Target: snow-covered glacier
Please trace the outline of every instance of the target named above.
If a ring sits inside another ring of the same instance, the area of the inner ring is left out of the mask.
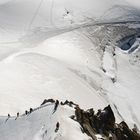
[[[131,129],[135,127],[139,132],[140,126],[140,110],[139,105],[140,93],[139,95],[140,87],[139,85],[140,81],[140,10],[137,1],[132,2],[128,0],[120,0],[116,1],[112,0],[80,0],[76,1],[72,0],[9,0],[0,0],[0,109],[0,140],[18,140],[27,139],[40,140],[59,139],[63,140],[76,139],[93,139],[92,134],[82,133],[80,124],[76,121],[71,120],[70,116],[74,115],[75,109],[67,106],[61,106],[54,116],[52,112],[54,103],[41,107],[39,106],[44,99],[52,99],[64,102],[66,100],[72,101],[77,104],[84,110],[94,108],[95,112],[109,105],[113,111],[118,124],[124,120]],[[60,122],[60,133],[54,133],[57,122]],[[23,113],[30,108],[34,108],[33,113],[26,115]],[[19,113],[19,119],[15,120],[16,113]],[[102,139],[101,135],[96,135],[96,139]]]

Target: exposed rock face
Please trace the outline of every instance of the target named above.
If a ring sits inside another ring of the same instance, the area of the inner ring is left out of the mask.
[[[41,105],[41,106],[49,102],[52,103],[54,103],[56,101],[52,99],[44,99],[44,100]]]
[[[118,127],[114,129],[115,131],[114,132],[119,140],[139,140],[140,139],[140,135],[136,132],[138,131],[130,130],[129,128],[125,122],[122,122],[116,126]]]
[[[80,124],[82,128],[83,132],[84,132],[90,136],[91,136],[93,140],[96,140],[96,134],[100,134],[107,140],[140,140],[140,136],[137,131],[136,131],[129,129],[129,128],[125,122],[121,122],[120,124],[116,124],[115,121],[115,117],[113,112],[110,106],[110,105],[101,110],[97,110],[99,111],[95,114],[93,110],[94,109],[90,109],[86,111],[85,111],[79,108],[79,106],[76,106],[75,109],[76,122],[77,120]]]
[[[115,123],[115,117],[110,105],[109,105],[102,110],[100,108],[96,114],[93,109],[94,108],[89,109],[86,111],[80,108],[79,105],[76,104],[71,101],[66,100],[63,104],[63,102],[60,102],[60,105],[58,100],[49,99],[47,100],[45,99],[41,105],[43,105],[49,102],[54,103],[54,111],[56,111],[58,106],[58,105],[62,106],[66,105],[70,107],[75,108],[75,114],[69,117],[75,121],[77,121],[81,126],[81,131],[89,136],[94,140],[97,140],[97,134],[99,134],[101,135],[103,140],[140,140],[140,135],[137,131],[136,126],[135,127],[132,131],[124,121],[119,124]],[[59,130],[59,122],[58,123],[57,121],[55,133],[56,132]]]

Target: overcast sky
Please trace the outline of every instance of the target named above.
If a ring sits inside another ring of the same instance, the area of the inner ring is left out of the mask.
[[[133,6],[140,7],[140,0],[121,0],[123,2],[124,1],[124,2],[126,1],[133,5]],[[83,3],[85,4],[87,1],[93,1],[91,2],[92,3],[94,2],[94,4],[98,4],[100,2],[101,3],[101,0],[77,0],[74,2],[77,3],[78,1],[80,1],[80,4],[79,5],[81,5]],[[7,3],[8,1],[14,1],[14,0],[0,0],[0,4]],[[107,3],[112,0],[102,0],[102,3],[106,2],[105,3]],[[118,2],[119,4],[120,0],[114,0],[115,3],[117,3]],[[68,2],[69,0],[62,0],[63,3],[65,1],[65,2]],[[51,1],[51,0],[48,0],[48,1]],[[21,0],[19,0],[20,2]],[[37,0],[38,2],[39,0]],[[59,0],[60,3],[60,0]],[[17,1],[17,0],[16,0]],[[30,0],[29,0],[30,1]],[[95,3],[96,2],[96,3]]]
[[[127,1],[131,4],[135,6],[140,7],[140,0],[125,0]]]

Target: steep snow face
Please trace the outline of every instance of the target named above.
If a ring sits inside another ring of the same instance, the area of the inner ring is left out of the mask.
[[[72,100],[82,106],[82,108],[88,108],[93,107],[96,109],[103,107],[108,104],[106,102],[98,93],[101,89],[100,84],[102,80],[102,76],[103,74],[100,68],[101,64],[100,58],[101,56],[100,51],[96,53],[96,47],[92,43],[88,37],[82,33],[78,31],[75,31],[67,33],[48,39],[37,47],[33,48],[20,49],[13,52],[6,52],[9,54],[1,54],[2,60],[0,63],[1,72],[0,75],[1,76],[0,83],[0,91],[1,99],[0,97],[1,114],[5,116],[8,112],[14,115],[17,111],[22,112],[27,108],[31,107],[38,106],[43,99],[48,97],[63,100]]]
[[[0,105],[1,109],[0,113],[6,115],[9,111],[10,113],[23,112],[27,108],[31,107],[38,106],[43,99],[48,97],[63,100],[71,100],[79,104],[84,108],[89,108],[94,106],[96,110],[97,109],[106,105],[106,101],[99,95],[97,94],[100,89],[100,83],[102,79],[102,73],[100,69],[100,57],[99,53],[92,54],[95,49],[91,42],[84,35],[80,35],[79,32],[72,33],[72,32],[47,40],[43,45],[34,48],[28,49],[12,55],[1,61],[0,66],[1,71],[0,76],[1,76],[0,83],[0,97]],[[91,78],[92,75],[97,80]],[[73,36],[73,39],[68,37]],[[87,84],[86,80],[90,81]],[[91,71],[94,71],[95,66],[95,73]],[[48,46],[45,45],[48,44]]]
[[[116,55],[114,60],[114,58],[111,52],[105,51],[105,52],[106,59],[103,59],[105,64],[109,64],[107,65],[105,65],[106,75],[111,78],[112,78],[113,83],[108,84],[106,79],[105,81],[104,79],[103,85],[103,89],[105,89],[110,101],[113,103],[121,115],[122,119],[126,121],[132,128],[134,123],[135,124],[140,128],[140,123],[139,116],[140,112],[139,105],[139,97],[140,99],[139,92],[140,88],[139,87],[139,81],[140,83],[139,74],[140,68],[137,64],[131,63],[131,54],[128,55],[119,49],[116,49]],[[106,54],[108,54],[108,58],[106,55]]]
[[[140,80],[138,75],[140,70],[139,63],[139,40],[138,36],[132,44],[131,43],[131,48],[127,52],[121,50],[116,46],[115,39],[117,40],[126,34],[128,36],[137,32],[133,29],[130,29],[124,26],[122,31],[120,25],[112,27],[113,26],[107,27],[109,28],[104,27],[100,28],[96,27],[97,33],[94,26],[93,28],[85,29],[87,31],[80,30],[80,34],[77,32],[68,33],[60,36],[56,37],[44,42],[40,47],[35,48],[35,51],[45,54],[70,64],[70,67],[74,69],[81,78],[83,73],[84,73],[84,80],[89,83],[91,87],[97,90],[97,93],[103,94],[107,94],[107,99],[112,105],[115,104],[115,108],[119,111],[122,120],[125,120],[132,128],[135,123],[140,129],[140,122],[139,117],[140,111],[138,107],[139,105],[139,89],[140,91],[139,84]],[[75,64],[84,66],[90,68],[94,74],[97,73],[102,77],[102,81],[98,81],[99,77],[98,76],[90,75],[91,81],[88,78],[89,74],[84,72],[84,71],[75,66]],[[93,45],[87,44],[86,41],[92,41],[92,43],[96,42],[95,44],[98,42],[95,37],[96,36],[100,40],[100,33],[102,28],[106,31],[105,36],[101,39],[101,43],[98,47]],[[101,67],[105,70],[105,75],[100,71]],[[79,37],[81,44],[76,43]],[[102,53],[103,48],[99,49],[101,46],[106,48]],[[67,37],[67,35],[72,37],[69,40]],[[73,50],[73,46],[76,50],[78,47],[78,51]],[[76,37],[76,42],[72,40]],[[81,38],[85,38],[83,43]],[[106,46],[106,40],[109,43]],[[134,59],[134,56],[137,56],[137,59]],[[78,58],[78,56],[82,56],[82,58]],[[87,35],[89,37],[86,40]],[[71,45],[70,42],[75,45]],[[111,37],[108,35],[112,34]],[[75,33],[79,36],[73,34]],[[70,43],[68,44],[66,40]],[[137,48],[134,47],[137,45]],[[119,37],[118,35],[119,32]],[[87,48],[88,45],[88,50]],[[46,47],[46,52],[45,50]]]
[[[139,89],[140,91],[139,84],[140,80],[138,75],[139,75],[140,68],[139,65],[140,59],[139,54],[140,56],[139,49],[139,29],[136,33],[133,29],[134,29],[134,25],[133,26],[123,27],[123,29],[120,27],[114,27],[115,29],[110,29],[114,26],[111,26],[105,29],[109,31],[105,37],[105,40],[109,40],[112,42],[108,42],[108,43],[105,47],[103,58],[103,67],[105,70],[105,74],[112,79],[112,84],[107,82],[107,78],[103,83],[103,86],[102,86],[105,91],[110,99],[109,100],[115,104],[118,109],[118,110],[122,116],[123,120],[124,120],[130,124],[131,124],[131,126],[135,123],[140,129],[139,111],[140,111],[138,107],[139,105]],[[130,49],[126,50],[125,50],[118,48],[119,44],[124,45],[128,44]],[[116,40],[120,40],[119,43],[120,44],[112,43]],[[136,29],[138,27],[136,26],[135,26]],[[119,31],[119,35],[117,34]]]
[[[48,56],[52,57],[67,63],[83,66],[83,65],[88,67],[90,68],[95,66],[96,65],[98,69],[101,65],[100,58],[101,55],[100,52],[96,52],[96,48],[92,43],[86,34],[83,33],[76,30],[76,31],[66,33],[49,39],[45,41],[40,45],[39,46],[32,49],[31,50]]]

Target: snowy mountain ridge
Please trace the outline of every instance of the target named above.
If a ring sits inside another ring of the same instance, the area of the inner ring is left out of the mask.
[[[128,138],[136,140],[140,139],[140,135],[137,132],[137,127],[133,130],[131,130],[127,127],[125,123],[123,122],[119,124],[114,124],[115,119],[112,110],[110,110],[110,106],[106,107],[103,111],[99,110],[97,114],[94,114],[94,110],[90,109],[86,111],[82,110],[79,106],[70,101],[61,102],[61,104],[60,105],[58,100],[56,101],[52,99],[47,99],[49,100],[44,100],[40,107],[39,107],[35,109],[30,109],[30,111],[25,111],[25,114],[15,117],[8,116],[8,118],[6,117],[0,117],[0,135],[3,140],[21,140],[25,139],[28,140],[63,140],[72,140],[70,139],[77,140],[77,139],[84,140],[102,140],[100,139],[108,140],[108,138],[117,139],[128,137]],[[115,130],[116,131],[113,130],[112,126],[112,122],[113,120],[113,125],[117,126],[113,126]],[[102,123],[102,128],[100,125],[100,120]],[[107,116],[108,114],[110,117],[109,119]],[[103,126],[103,122],[104,124],[104,129]],[[12,131],[7,131],[7,130],[11,130]]]
[[[0,0],[0,92],[0,140],[20,140],[24,139],[29,140],[75,140],[79,139],[94,140],[98,139],[129,140],[139,140],[140,120],[139,95],[140,87],[139,85],[140,81],[140,23],[139,8],[134,6],[129,0],[97,0],[66,0],[35,0],[12,0],[6,1]],[[79,105],[73,105],[67,101],[66,106],[62,103],[58,106],[58,101],[38,107],[45,98],[57,99],[63,102],[69,100]],[[24,111],[28,108],[31,108],[30,111]],[[17,113],[17,118],[13,116]]]

